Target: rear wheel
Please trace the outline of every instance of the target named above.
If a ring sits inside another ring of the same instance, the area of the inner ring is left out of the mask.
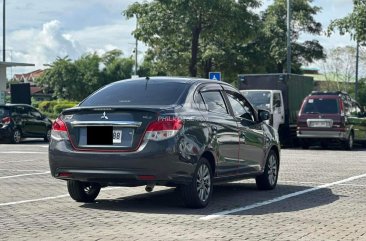
[[[303,141],[302,139],[301,144],[302,149],[309,149],[309,145],[308,141],[304,140]]]
[[[181,186],[181,191],[182,197],[184,202],[187,207],[196,208],[202,208],[208,205],[212,195],[213,186],[212,179],[212,170],[210,164],[206,158],[201,158],[198,164],[192,181],[190,184]]]
[[[348,138],[343,144],[345,150],[352,150],[353,148],[354,141],[354,137],[353,132],[351,132]]]
[[[50,128],[47,132],[45,137],[44,138],[45,143],[46,142],[50,142],[51,134],[51,130]]]
[[[278,177],[279,166],[279,162],[278,158],[276,154],[273,150],[271,150],[267,158],[266,165],[263,174],[260,175],[256,177],[256,184],[258,189],[261,190],[271,190],[275,188],[277,183]]]
[[[99,194],[101,187],[100,185],[96,183],[92,183],[82,182],[74,180],[68,180],[67,183],[68,191],[71,198],[78,202],[93,202]]]
[[[16,144],[20,143],[22,136],[21,137],[21,132],[17,129],[15,129],[15,131],[14,129],[10,138],[12,139],[10,139],[11,143]]]
[[[321,142],[321,147],[324,149],[328,148],[328,143],[324,141]]]

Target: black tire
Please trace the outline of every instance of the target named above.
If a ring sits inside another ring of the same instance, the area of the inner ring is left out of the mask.
[[[343,142],[343,146],[345,150],[351,150],[353,149],[354,141],[354,135],[352,131],[346,141]]]
[[[303,140],[302,139],[301,144],[302,149],[309,149],[309,145],[308,141]]]
[[[261,190],[271,190],[275,188],[277,183],[278,177],[279,165],[279,161],[278,157],[275,152],[275,151],[271,150],[267,158],[263,174],[260,175],[256,177],[256,184],[258,189]]]
[[[212,196],[213,186],[212,173],[212,169],[207,159],[205,158],[201,158],[198,163],[191,183],[187,185],[182,185],[180,189],[183,201],[186,206],[192,208],[202,208],[207,206]]]
[[[22,138],[22,134],[21,134],[20,130],[16,129],[14,129],[11,134],[10,141],[10,142],[14,144],[18,144],[20,143]]]
[[[92,183],[82,182],[74,180],[68,180],[67,182],[67,186],[69,194],[71,198],[78,202],[92,202],[95,200],[99,193],[101,189],[100,185],[96,183]]]
[[[328,143],[323,141],[322,143],[321,141],[321,148],[323,149],[327,149],[328,147]]]
[[[51,129],[48,129],[45,137],[44,138],[45,143],[46,142],[50,142],[51,134]]]

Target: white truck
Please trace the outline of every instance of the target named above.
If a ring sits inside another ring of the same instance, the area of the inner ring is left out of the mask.
[[[304,97],[310,94],[314,87],[314,82],[312,77],[292,74],[285,74],[279,73],[277,74],[242,74],[238,76],[238,89],[243,91],[253,105],[259,108],[264,108],[269,110],[272,115],[269,124],[278,130],[280,141],[282,146],[296,146],[298,141],[296,136],[297,120],[297,115]]]
[[[279,90],[241,90],[240,92],[255,106],[260,109],[264,109],[269,111],[272,117],[268,120],[266,122],[277,130],[278,130],[280,125],[285,123],[285,112],[284,108],[282,92]]]

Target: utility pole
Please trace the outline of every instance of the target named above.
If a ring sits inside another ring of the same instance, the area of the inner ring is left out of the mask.
[[[287,73],[290,74],[291,74],[291,0],[287,0]]]
[[[135,73],[133,74],[137,75],[138,61],[137,63],[138,59],[138,40],[136,36],[135,47]],[[138,18],[136,14],[136,31],[138,28]]]
[[[355,100],[357,100],[358,94],[358,80],[359,64],[359,41],[357,38],[356,49],[356,62],[355,79]]]
[[[5,12],[6,14],[5,9],[6,11],[5,6],[5,0],[3,0],[3,62],[7,61],[6,60],[5,53],[6,46],[5,45],[5,25],[6,27],[5,20],[6,18],[5,17],[6,15]]]

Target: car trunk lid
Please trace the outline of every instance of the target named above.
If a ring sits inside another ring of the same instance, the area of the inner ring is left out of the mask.
[[[146,129],[149,124],[157,119],[160,113],[164,112],[164,107],[155,107],[129,106],[127,107],[78,107],[67,110],[62,113],[62,118],[66,125],[68,130],[69,138],[73,146],[77,150],[112,151],[134,151],[138,149],[143,139]]]

